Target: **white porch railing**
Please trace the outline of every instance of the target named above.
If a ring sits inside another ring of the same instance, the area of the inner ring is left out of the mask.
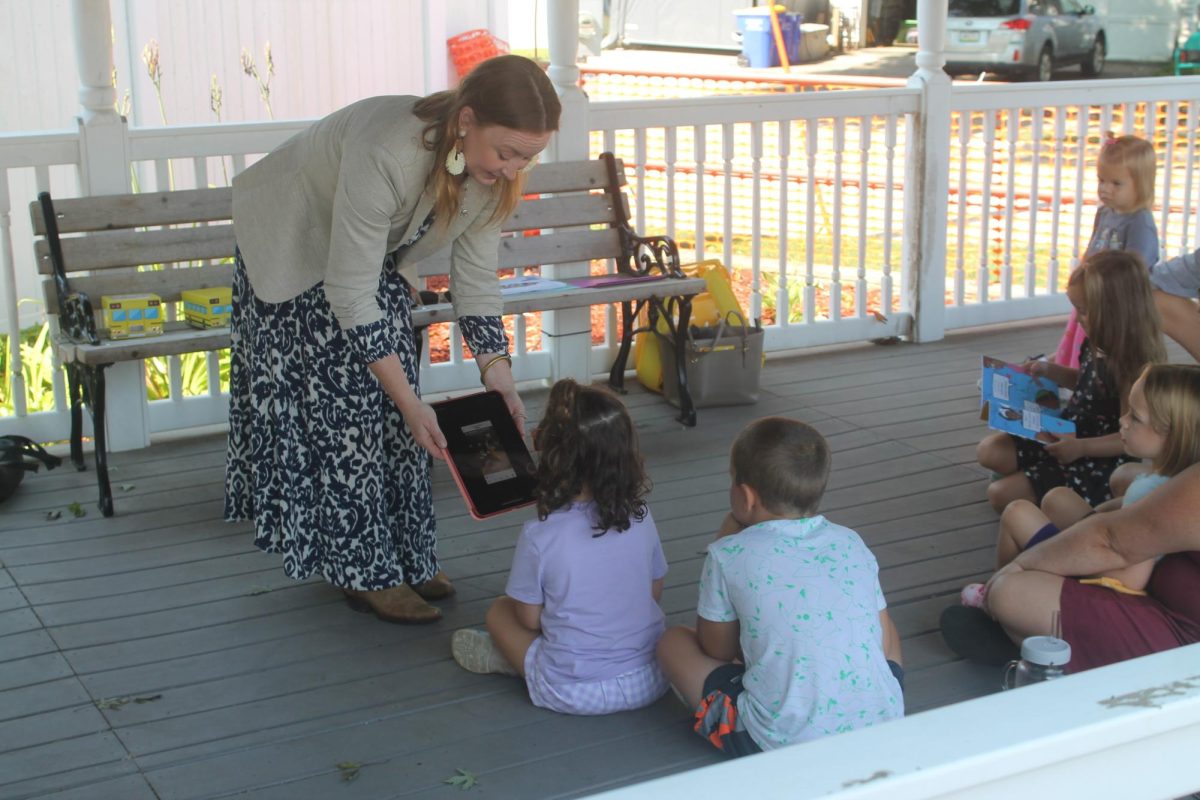
[[[629,164],[635,224],[640,231],[673,234],[689,259],[721,258],[750,291],[749,314],[765,321],[769,351],[862,340],[911,332],[915,306],[900,275],[904,235],[905,160],[917,157],[909,134],[922,99],[919,88],[591,103],[586,111],[591,153],[612,149]],[[1155,207],[1164,256],[1188,251],[1200,244],[1200,166],[1197,147],[1200,77],[1019,85],[954,85],[947,98],[951,111],[950,153],[940,154],[949,177],[950,197],[920,199],[943,208],[946,265],[926,272],[945,284],[945,305],[923,308],[922,314],[944,314],[940,329],[1021,319],[1066,311],[1065,281],[1087,240],[1095,208],[1093,166],[1106,131],[1136,133],[1154,142],[1160,161]],[[51,411],[29,412],[48,403],[26,379],[46,366],[30,364],[19,348],[18,321],[41,301],[36,289],[26,202],[44,188],[64,197],[79,193],[79,136],[75,131],[0,137],[0,235],[12,416],[0,419],[0,431],[20,430],[42,439],[62,438],[66,429],[61,372],[54,370]],[[128,130],[127,149],[138,189],[150,190],[224,184],[248,162],[309,124],[299,121]],[[207,381],[185,380],[177,357],[166,365],[170,399],[149,403],[151,433],[224,421],[227,398],[221,391],[217,356],[208,356]],[[451,331],[450,362],[425,365],[425,385],[431,393],[474,386],[474,367],[463,363],[458,332]],[[549,377],[549,351],[526,348],[522,318],[514,323],[515,369],[522,378]],[[603,341],[591,350],[592,372],[602,372],[613,355],[616,311],[608,311]]]
[[[1107,666],[1058,680],[950,705],[872,727],[650,781],[591,796],[597,800],[655,800],[659,798],[751,796],[758,800],[930,800],[937,799],[1008,800],[1015,798],[1087,798],[1091,800],[1170,800],[1200,790],[1200,772],[1193,761],[1200,742],[1200,644]]]

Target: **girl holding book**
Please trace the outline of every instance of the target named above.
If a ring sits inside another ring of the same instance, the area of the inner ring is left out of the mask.
[[[1146,268],[1139,256],[1129,251],[1103,250],[1090,254],[1070,278],[1067,292],[1081,326],[1087,333],[1079,370],[1052,363],[1031,360],[1025,366],[1031,375],[1075,387],[1062,416],[1076,424],[1076,434],[1059,437],[1043,434],[1045,441],[1022,440],[1005,433],[991,434],[977,448],[978,463],[996,474],[988,489],[988,500],[999,513],[1018,498],[1039,502],[1049,490],[1061,485],[1071,488],[1092,507],[1110,498],[1108,478],[1117,466],[1127,459],[1119,432],[1119,418],[1126,410],[1130,387],[1147,364],[1166,361],[1158,320]]]

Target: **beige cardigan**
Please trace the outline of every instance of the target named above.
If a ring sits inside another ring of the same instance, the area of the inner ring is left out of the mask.
[[[235,177],[233,184],[233,225],[248,279],[257,298],[270,303],[287,302],[323,280],[327,299],[343,330],[382,320],[384,314],[376,299],[384,256],[414,234],[434,204],[424,187],[433,165],[433,154],[422,145],[421,132],[426,123],[411,114],[416,97],[388,96],[361,100],[320,120]],[[500,223],[491,219],[500,194],[468,177],[462,209],[444,229],[435,224],[401,259],[401,275],[417,287],[416,263],[449,244],[453,298],[456,315],[500,315],[501,303],[496,273]]]

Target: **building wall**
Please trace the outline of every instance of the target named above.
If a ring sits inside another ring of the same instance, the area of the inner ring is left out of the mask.
[[[1165,61],[1171,58],[1181,25],[1189,16],[1194,19],[1197,0],[1084,0],[1094,6],[1105,23],[1108,34],[1108,57],[1114,60],[1143,61]]]
[[[255,81],[244,74],[239,60],[243,47],[250,52],[261,72],[264,67],[264,46],[269,40],[276,69],[269,96],[276,119],[318,117],[357,99],[378,94],[421,94],[447,86],[455,79],[450,59],[425,61],[426,41],[430,53],[446,53],[445,38],[473,28],[495,29],[508,24],[507,0],[219,0],[183,3],[176,0],[111,0],[118,101],[128,92],[131,99],[130,123],[139,126],[161,126],[163,117],[141,53],[149,41],[158,40],[162,77],[162,96],[167,124],[215,123],[216,115],[210,108],[210,84],[214,73],[223,95],[222,119],[229,122],[268,119]],[[0,131],[21,131],[70,128],[77,112],[77,80],[69,0],[4,0],[0,7],[0,42]]]

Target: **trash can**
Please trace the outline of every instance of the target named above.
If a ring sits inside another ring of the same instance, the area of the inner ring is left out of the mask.
[[[781,61],[776,47],[769,8],[764,7],[754,7],[735,11],[737,32],[741,35],[742,55],[751,68],[767,68],[780,66]],[[777,14],[789,64],[797,63],[800,54],[801,24],[803,19],[802,14],[784,11]]]

